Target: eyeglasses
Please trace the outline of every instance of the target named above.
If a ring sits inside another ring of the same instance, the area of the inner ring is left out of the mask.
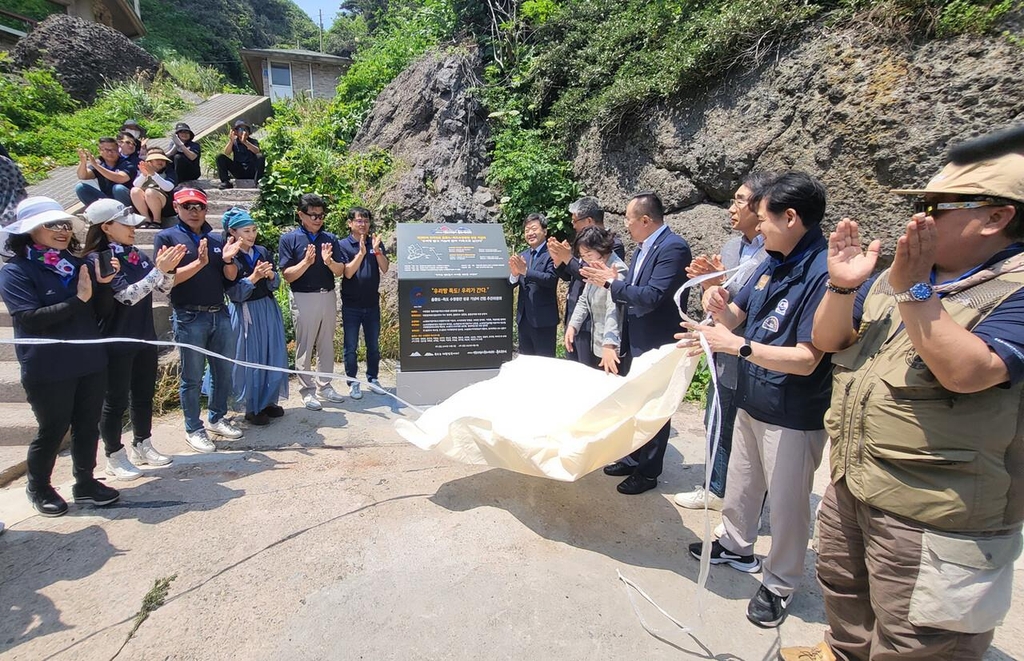
[[[321,220],[326,217],[326,213],[313,213],[303,212],[306,216],[313,220]]]
[[[65,231],[63,232],[72,231],[72,223],[69,221],[55,221],[43,224],[43,227],[49,231],[58,232]]]
[[[370,223],[371,222],[367,219],[363,218],[356,218],[350,221],[350,222],[354,224],[361,225],[365,225]]]
[[[918,199],[913,202],[913,209],[915,214],[924,213],[933,217],[940,211],[967,209],[972,209],[990,206],[1003,206],[994,200],[982,200],[951,202],[943,202],[939,203],[922,199]]]
[[[733,198],[730,201],[732,206],[739,208],[744,208],[749,204],[749,200],[745,199]]]
[[[207,209],[207,205],[203,203],[193,202],[180,204],[181,208],[187,211],[201,211]]]

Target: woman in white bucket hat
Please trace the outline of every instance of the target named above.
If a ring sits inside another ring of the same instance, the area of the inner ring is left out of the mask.
[[[16,337],[66,340],[99,339],[98,319],[114,302],[108,284],[112,277],[101,278],[97,272],[91,274],[84,261],[73,253],[78,246],[73,232],[79,219],[65,212],[59,203],[47,197],[28,197],[18,205],[16,221],[0,232],[0,238],[15,256],[0,271],[0,294],[11,316]],[[28,448],[28,498],[42,516],[61,516],[69,509],[65,501],[52,486],[51,477],[61,442],[70,426],[74,478],[73,495],[75,502],[101,506],[116,502],[120,493],[93,478],[99,433],[98,427],[106,381],[106,354],[92,346],[76,344],[49,344],[16,346],[21,371],[22,383],[40,429]]]

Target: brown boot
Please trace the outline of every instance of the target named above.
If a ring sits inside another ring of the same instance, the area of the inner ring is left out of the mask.
[[[789,647],[780,649],[778,657],[781,661],[837,661],[837,658],[825,642],[822,642],[813,647]]]

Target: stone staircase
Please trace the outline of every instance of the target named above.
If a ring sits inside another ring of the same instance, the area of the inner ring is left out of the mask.
[[[25,473],[26,449],[37,429],[34,417],[20,382],[20,368],[15,355],[15,347],[10,344],[0,344],[0,487],[5,486]],[[213,181],[204,180],[200,182],[207,192],[209,200],[207,220],[216,233],[222,231],[221,215],[230,207],[235,206],[248,209],[256,202],[258,191],[253,180],[236,180],[234,189],[217,190]],[[154,321],[159,339],[171,339],[170,304],[167,296],[158,292],[154,296]],[[159,230],[140,230],[136,230],[136,246],[153,256],[153,240]],[[14,336],[11,318],[5,306],[0,302],[0,339],[10,339]]]

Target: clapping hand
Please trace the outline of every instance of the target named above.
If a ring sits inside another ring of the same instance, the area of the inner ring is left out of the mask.
[[[204,267],[209,263],[209,257],[207,247],[208,243],[205,237],[200,240],[197,248],[198,256],[198,260],[200,264]]]
[[[260,261],[255,267],[252,274],[248,278],[251,283],[255,284],[261,279],[273,277],[273,264],[270,262]]]
[[[166,274],[171,272],[176,268],[187,252],[187,247],[183,244],[177,244],[172,246],[162,246],[155,257],[155,264],[158,270]]]
[[[222,250],[222,258],[225,263],[229,263],[237,256],[240,251],[242,246],[241,241],[237,238],[232,236],[228,238]]]
[[[934,219],[922,213],[915,215],[907,225],[905,234],[898,239],[893,263],[889,273],[889,282],[895,292],[899,293],[907,290],[916,283],[929,281],[935,264],[935,255],[937,239],[937,233]]]
[[[84,265],[79,269],[77,284],[77,296],[82,302],[87,302],[91,299],[93,291],[92,282],[88,273],[88,267]]]
[[[371,235],[372,247],[375,254],[382,254],[382,243],[379,235],[376,234]]]
[[[305,253],[301,262],[307,267],[315,264],[316,250],[315,244],[310,243],[306,248]],[[326,246],[327,244],[323,244]]]
[[[720,255],[709,256],[705,254],[701,254],[694,258],[685,270],[688,277],[693,278],[725,270],[725,268]],[[713,286],[722,284],[725,280],[725,276],[719,276],[721,277],[701,282],[702,287],[706,290]]]
[[[333,248],[332,244],[328,242],[321,245],[321,256],[324,263],[326,265],[333,263]],[[365,251],[365,248],[362,249]]]
[[[616,268],[602,264],[588,264],[587,266],[580,269],[580,274],[588,283],[598,287],[604,287],[605,283],[611,280],[616,280],[619,274]]]
[[[848,218],[844,218],[838,224],[835,230],[830,234],[827,261],[830,282],[835,286],[846,288],[857,288],[870,277],[876,265],[882,243],[877,239],[871,242],[866,251],[862,249],[858,223]]]
[[[571,249],[570,244],[566,241],[559,242],[554,236],[547,239],[547,247],[550,255],[555,266],[560,266],[568,262],[571,258]]]
[[[516,255],[509,257],[509,264],[511,275],[516,277],[525,276],[527,269],[526,259],[521,255]]]

